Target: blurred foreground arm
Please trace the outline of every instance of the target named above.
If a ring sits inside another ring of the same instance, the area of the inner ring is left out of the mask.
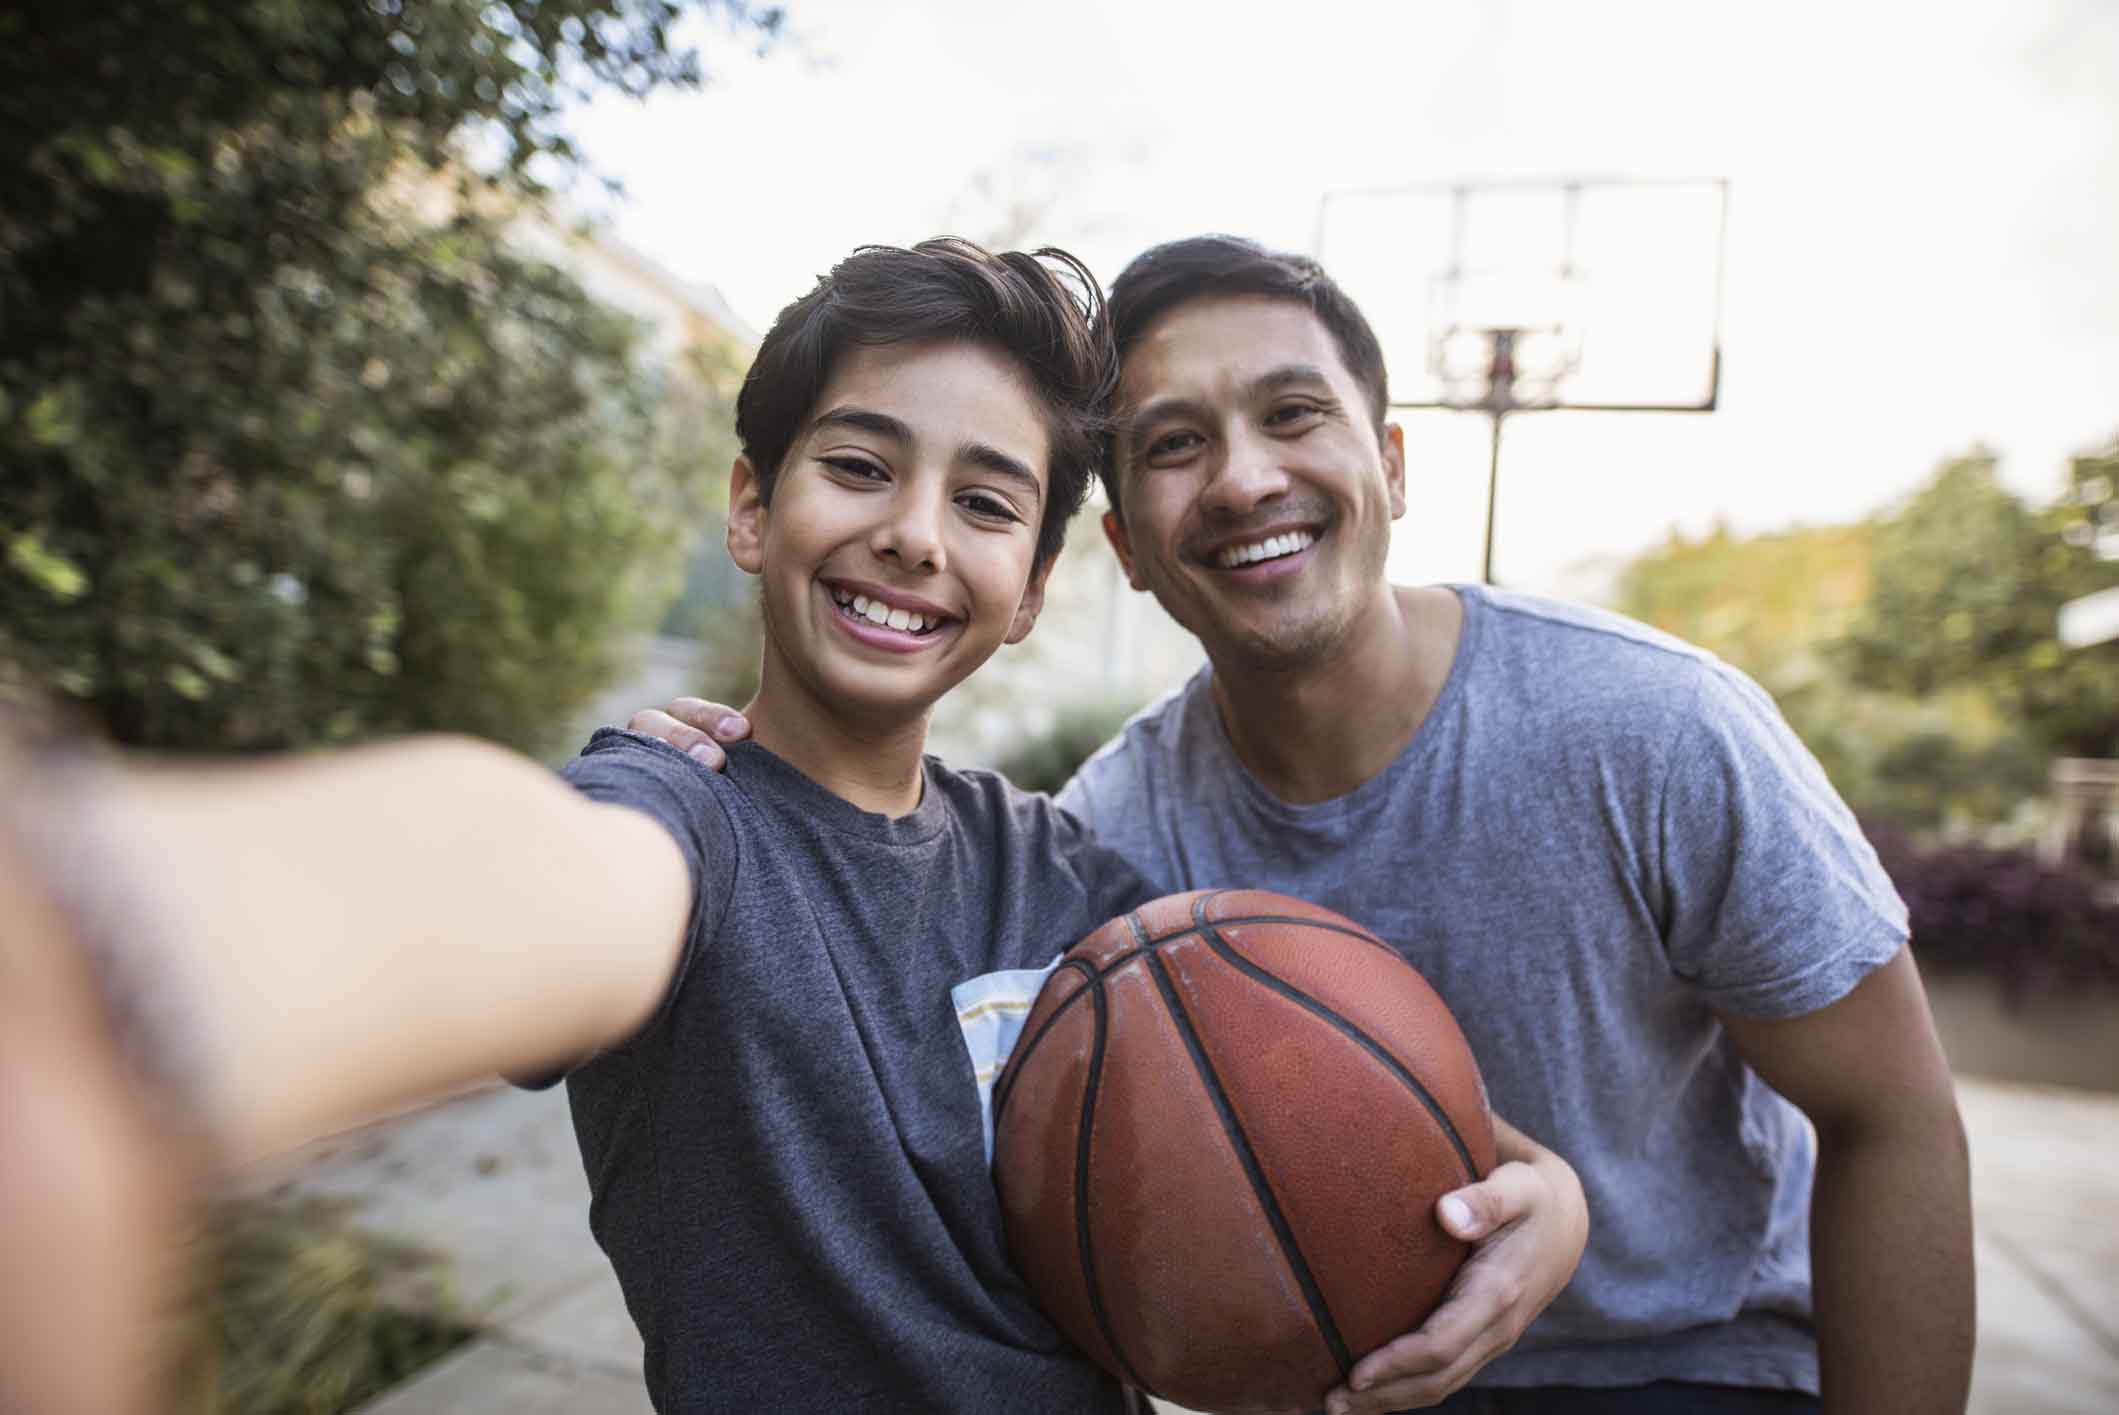
[[[1359,1359],[1348,1386],[1329,1393],[1328,1415],[1365,1415],[1433,1405],[1470,1381],[1487,1363],[1506,1352],[1570,1281],[1587,1243],[1589,1220],[1586,1199],[1578,1178],[1565,1160],[1495,1116],[1497,1166],[1483,1181],[1452,1192],[1438,1201],[1438,1217],[1449,1233],[1476,1245],[1442,1303],[1419,1329]]]
[[[204,1127],[228,1161],[282,1149],[474,1078],[555,1068],[623,1038],[651,1015],[679,956],[691,885],[677,845],[646,815],[589,801],[542,767],[471,739],[427,738],[343,752],[212,767],[124,761],[70,772],[37,806],[61,818],[53,830],[63,870],[90,870],[108,897],[99,920],[114,936],[109,960],[163,1022],[161,1042],[176,1051]]]
[[[1722,1019],[1741,1055],[1765,1080],[1810,1116],[1818,1135],[1818,1158],[1810,1218],[1813,1292],[1825,1410],[1875,1415],[1962,1412],[1967,1399],[1975,1334],[1972,1236],[1967,1147],[1954,1091],[1911,953],[1905,948],[1838,1001],[1812,1014],[1787,1020]]]

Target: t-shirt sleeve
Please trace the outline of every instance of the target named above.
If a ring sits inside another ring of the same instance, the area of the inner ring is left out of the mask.
[[[1091,920],[1100,921],[1121,915],[1167,892],[1120,853],[1098,842],[1089,827],[1055,798],[1055,838],[1086,892]]]
[[[1095,796],[1086,768],[1076,771],[1054,796],[1054,802],[1062,810],[1093,832],[1097,828]]]
[[[738,861],[736,835],[708,769],[662,741],[639,734],[607,728],[596,731],[580,755],[560,768],[561,776],[591,800],[635,808],[655,820],[676,841],[692,882],[692,902],[682,951],[667,992],[643,1031],[659,1023],[688,974],[695,953],[717,934],[731,894]]]
[[[1718,1007],[1743,1016],[1783,1019],[1814,1011],[1844,996],[1869,972],[1894,956],[1908,939],[1907,911],[1850,811],[1762,688],[1726,665],[1708,664],[1700,667],[1694,709],[1682,723],[1666,765],[1658,824],[1668,956],[1672,969]]]

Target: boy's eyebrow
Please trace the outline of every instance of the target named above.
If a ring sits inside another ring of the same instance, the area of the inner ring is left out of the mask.
[[[987,471],[1020,484],[1034,502],[1042,501],[1043,485],[1032,469],[1018,459],[988,444],[974,441],[964,444],[958,451],[959,459],[976,465]]]
[[[810,424],[811,431],[831,426],[844,426],[905,443],[913,441],[910,427],[901,420],[888,414],[855,406],[839,406],[820,414]]]

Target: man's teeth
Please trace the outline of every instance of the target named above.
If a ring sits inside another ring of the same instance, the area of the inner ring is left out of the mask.
[[[1316,537],[1313,533],[1302,531],[1272,536],[1255,543],[1230,547],[1221,551],[1216,561],[1221,568],[1232,568],[1292,554],[1304,549],[1315,543]]]
[[[835,601],[857,616],[901,632],[921,633],[941,621],[899,608],[894,608],[864,595],[856,594],[849,599],[842,594],[834,594]]]

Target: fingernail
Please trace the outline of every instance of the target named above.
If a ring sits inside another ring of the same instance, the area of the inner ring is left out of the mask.
[[[1443,1198],[1440,1202],[1441,1215],[1447,1225],[1454,1230],[1467,1230],[1473,1225],[1473,1215],[1467,1203],[1453,1195]]]
[[[735,740],[740,734],[743,726],[739,720],[725,718],[716,725],[715,734],[724,740]]]
[[[707,743],[697,743],[690,747],[687,754],[696,760],[710,767],[716,766],[721,758],[719,749]]]

